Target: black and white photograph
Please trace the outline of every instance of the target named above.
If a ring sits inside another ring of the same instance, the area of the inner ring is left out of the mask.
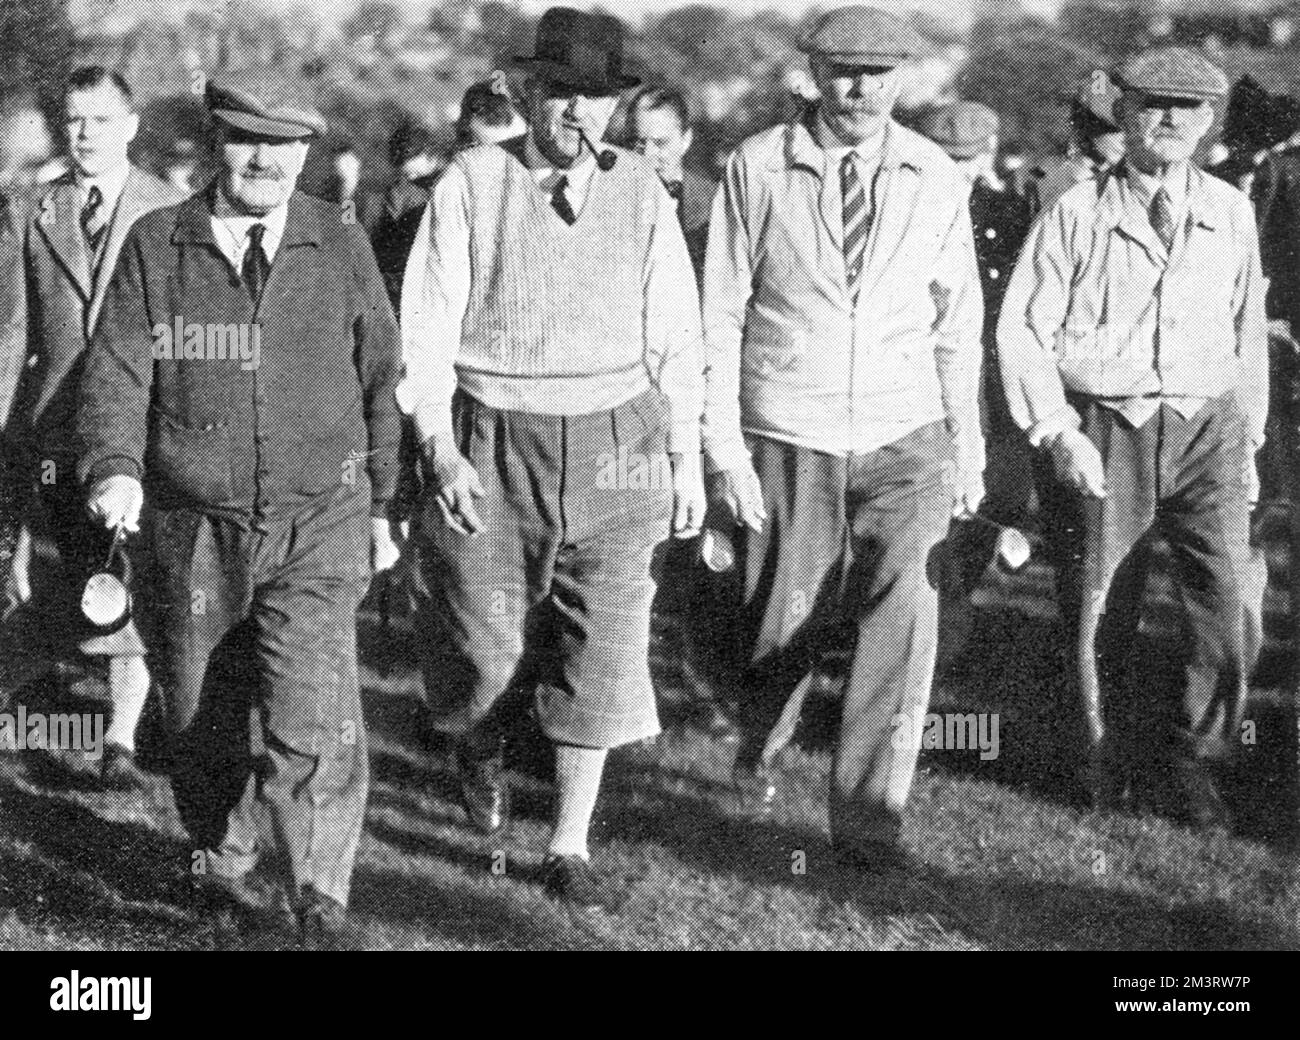
[[[137,954],[412,951],[1088,951],[1127,955],[1076,986],[1112,1017],[1250,1017],[1253,955],[1300,949],[1300,7],[1284,0],[870,0],[869,4],[643,0],[2,0],[0,36],[0,951],[53,953],[33,1006],[146,1020],[164,982]]]

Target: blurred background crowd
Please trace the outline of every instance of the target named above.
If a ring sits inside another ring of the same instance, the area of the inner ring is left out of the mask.
[[[287,0],[7,0],[0,13],[0,186],[58,175],[60,83],[75,64],[97,63],[123,72],[142,104],[142,128],[132,151],[135,162],[187,188],[203,182],[205,116],[201,87],[207,75],[252,85],[286,78],[317,100],[331,131],[303,178],[304,189],[338,201],[352,199],[363,224],[378,218],[385,189],[398,175],[414,140],[435,168],[453,152],[464,91],[502,68],[530,41],[541,6],[500,0],[346,0],[315,5]],[[913,74],[900,104],[902,121],[916,125],[931,109],[960,97],[985,103],[1002,117],[998,164],[1014,185],[1066,152],[1071,138],[1071,100],[1092,70],[1109,67],[1120,55],[1154,41],[1203,46],[1236,85],[1202,160],[1241,179],[1262,152],[1300,131],[1300,3],[1187,0],[977,0],[966,4],[903,4],[932,49]],[[810,5],[791,1],[768,8],[640,3],[607,5],[630,23],[632,55],[643,77],[674,85],[690,100],[695,128],[688,165],[714,175],[730,149],[746,136],[783,118],[812,87],[793,46]]]

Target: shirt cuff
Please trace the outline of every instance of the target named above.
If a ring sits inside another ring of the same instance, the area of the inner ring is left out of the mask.
[[[100,461],[93,465],[89,471],[86,483],[86,487],[91,487],[112,476],[128,476],[140,481],[142,477],[141,467],[133,460],[124,456],[111,456]]]

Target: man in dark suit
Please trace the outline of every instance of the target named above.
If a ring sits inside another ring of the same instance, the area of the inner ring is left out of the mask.
[[[220,176],[202,194],[142,218],[128,236],[89,355],[77,417],[89,511],[105,525],[136,529],[145,499],[153,507],[143,534],[143,619],[161,695],[166,762],[178,811],[197,852],[193,871],[223,939],[240,926],[282,925],[287,910],[278,882],[287,883],[303,946],[331,946],[341,938],[368,790],[368,764],[357,667],[356,612],[373,572],[389,568],[398,558],[388,515],[395,484],[400,422],[394,393],[400,365],[396,323],[365,234],[339,207],[295,190],[312,138],[325,132],[316,113],[209,84],[208,103],[219,129]],[[259,809],[265,807],[280,854],[271,877],[260,872]],[[231,682],[224,665],[241,658],[256,672],[252,681]]]
[[[651,161],[668,191],[677,203],[679,217],[697,279],[701,282],[711,206],[716,183],[682,164],[693,140],[689,107],[684,94],[674,89],[659,87],[645,87],[635,95],[629,106],[628,125],[631,146]]]
[[[176,202],[182,195],[170,185],[129,163],[127,151],[140,123],[128,84],[117,74],[95,65],[72,73],[65,92],[70,171],[36,196],[22,231],[22,311],[25,316],[26,340],[22,366],[5,365],[7,385],[0,388],[0,403],[13,402],[3,420],[13,477],[21,487],[22,524],[6,592],[5,688],[31,678],[73,648],[109,658],[113,714],[101,766],[106,780],[117,785],[141,784],[143,777],[134,763],[134,735],[149,685],[143,645],[133,624],[107,636],[89,629],[78,607],[83,581],[105,561],[110,537],[86,522],[82,493],[75,476],[77,451],[72,420],[88,340],[97,327],[109,279],[130,227],[143,213]],[[58,567],[41,571],[41,562],[56,559]]]

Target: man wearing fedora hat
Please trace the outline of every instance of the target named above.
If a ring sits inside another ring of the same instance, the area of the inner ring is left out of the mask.
[[[136,529],[146,498],[144,610],[162,703],[163,753],[181,819],[195,844],[193,870],[210,901],[223,939],[231,927],[277,923],[292,906],[304,945],[331,944],[341,933],[369,785],[356,656],[356,611],[372,573],[397,559],[388,513],[396,479],[401,417],[393,397],[401,366],[395,319],[365,233],[337,207],[294,190],[310,144],[326,127],[317,113],[210,83],[206,100],[216,125],[219,175],[201,194],[138,221],[125,244],[86,366],[77,422],[90,513],[107,525]],[[258,803],[267,809],[289,895],[259,870]],[[231,674],[245,661],[255,676]]]
[[[1035,224],[1007,292],[998,328],[999,356],[1011,417],[1055,468],[1056,480],[1044,486],[1043,516],[1052,554],[1083,713],[1075,712],[1090,795],[1101,806],[1123,801],[1137,763],[1161,756],[1168,742],[1144,739],[1150,728],[1133,726],[1136,707],[1158,695],[1131,681],[1132,657],[1152,539],[1160,535],[1169,545],[1172,574],[1183,608],[1183,643],[1171,697],[1176,720],[1170,769],[1181,814],[1195,826],[1217,829],[1231,824],[1213,775],[1239,748],[1249,670],[1242,622],[1250,583],[1249,509],[1259,494],[1253,455],[1263,442],[1270,386],[1263,290],[1255,216],[1244,193],[1194,167],[1191,156],[1214,120],[1213,101],[1227,90],[1226,76],[1197,50],[1161,46],[1130,56],[1119,69],[1116,117],[1126,133],[1126,159],[1101,180],[1072,187]]]
[[[508,789],[502,780],[501,737],[511,689],[532,690],[536,719],[556,749],[556,818],[541,876],[547,893],[572,903],[609,905],[607,894],[589,865],[588,832],[608,749],[654,736],[659,728],[647,661],[654,547],[671,533],[695,534],[704,508],[699,464],[700,364],[698,294],[674,204],[649,164],[633,152],[600,145],[621,90],[638,82],[622,72],[622,29],[612,17],[555,7],[540,19],[535,55],[524,58],[527,136],[461,152],[435,186],[420,234],[427,242],[404,280],[402,326],[407,373],[398,395],[423,442],[427,484],[420,517],[421,631],[428,641],[426,679],[436,727],[456,737],[464,807],[474,825],[493,833],[508,821]]]
[[[981,297],[964,182],[955,165],[937,146],[892,120],[904,65],[922,44],[905,22],[880,10],[854,6],[827,12],[802,40],[822,99],[793,121],[751,137],[731,156],[714,207],[705,268],[706,396],[704,446],[710,470],[710,504],[744,529],[736,548],[745,580],[736,639],[746,737],[736,761],[739,776],[760,776],[764,802],[770,801],[772,777],[765,777],[764,736],[777,718],[797,718],[798,702],[822,653],[847,636],[852,649],[830,791],[830,825],[836,856],[856,867],[877,870],[900,864],[899,832],[920,741],[900,738],[897,721],[926,710],[935,661],[938,598],[926,565],[954,515],[972,514],[982,498],[983,448],[978,403],[981,351]]]

